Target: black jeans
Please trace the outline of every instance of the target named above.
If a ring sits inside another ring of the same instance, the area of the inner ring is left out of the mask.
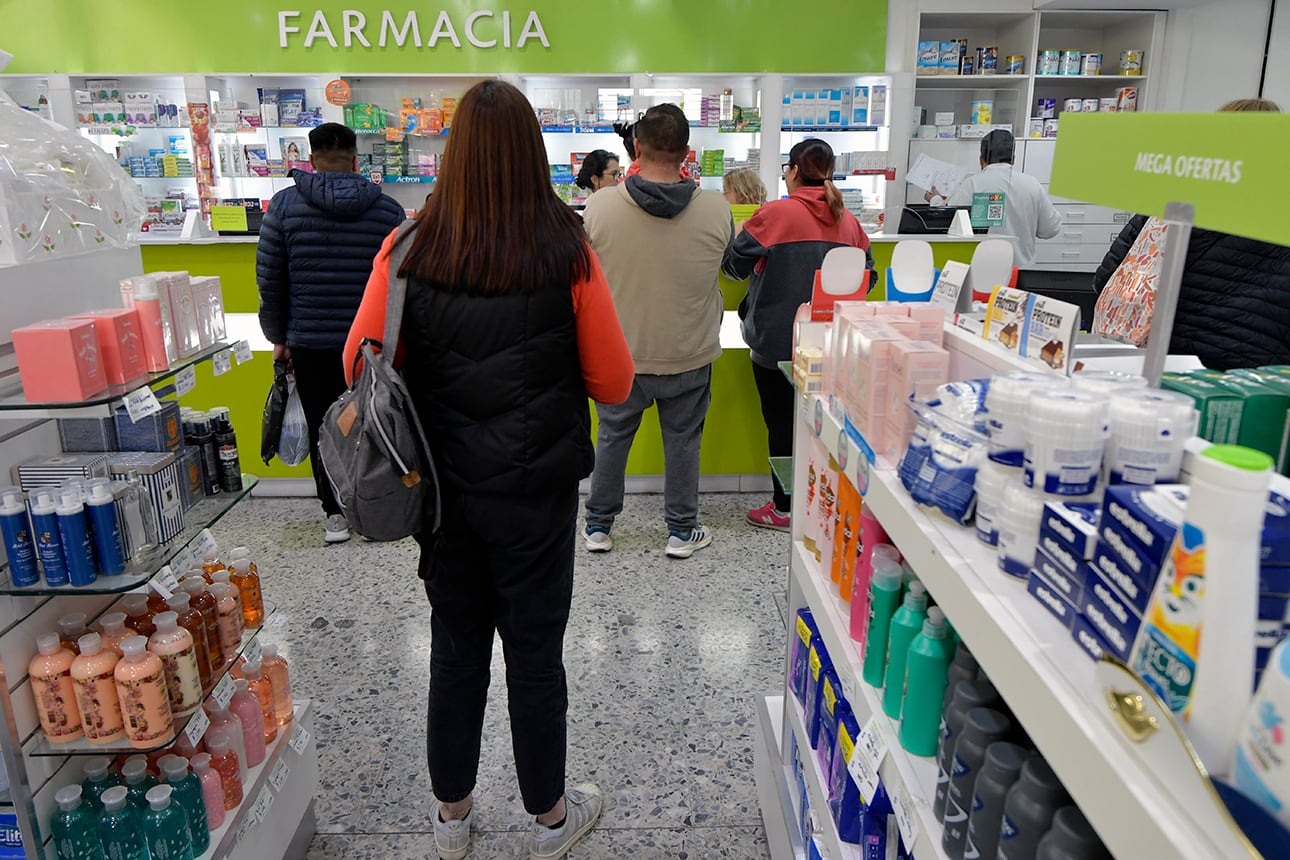
[[[292,348],[291,353],[297,388],[308,426],[310,443],[310,461],[318,496],[321,502],[326,516],[341,514],[341,508],[335,498],[318,454],[318,442],[319,430],[327,410],[346,389],[344,375],[342,350],[319,350]]]
[[[427,754],[433,792],[442,803],[454,803],[467,797],[475,788],[495,629],[501,636],[505,661],[511,734],[518,781],[526,810],[535,816],[549,811],[563,796],[565,785],[567,689],[563,661],[563,642],[572,597],[574,540],[578,498],[576,484],[556,492],[528,497],[462,495],[444,491],[441,535],[423,541],[419,568],[431,606],[431,666],[427,726]]]
[[[778,367],[766,368],[754,362],[752,366],[754,379],[761,403],[761,410],[767,429],[769,456],[774,457],[785,457],[793,455],[794,388]],[[789,513],[791,502],[789,491],[782,487],[772,469],[773,494],[776,510]]]

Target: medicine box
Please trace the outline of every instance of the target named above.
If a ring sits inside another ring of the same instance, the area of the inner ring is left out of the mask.
[[[1076,619],[1080,614],[1077,607],[1067,602],[1058,589],[1053,586],[1036,570],[1032,569],[1029,574],[1027,590],[1030,595],[1051,614],[1061,622],[1066,629],[1071,629]]]
[[[1115,588],[1118,594],[1140,614],[1145,612],[1161,568],[1154,566],[1143,572],[1145,576],[1132,572],[1125,560],[1105,544],[1100,544],[1092,564],[1093,569],[1105,583]]]
[[[73,314],[68,319],[85,319],[94,322],[104,374],[109,385],[123,385],[146,375],[147,371],[143,349],[140,318],[137,311],[131,308],[117,308]]]
[[[1265,383],[1236,374],[1227,374],[1217,381],[1222,387],[1239,393],[1243,400],[1242,418],[1237,444],[1264,452],[1273,458],[1276,472],[1285,471],[1287,460],[1287,432],[1290,428],[1290,396],[1279,386]]]
[[[61,450],[65,452],[110,452],[118,450],[114,418],[109,417],[103,418],[71,418],[57,419]]]
[[[179,453],[184,446],[179,406],[175,400],[163,400],[159,411],[133,422],[125,408],[118,408],[114,413],[118,446],[122,452],[134,451]]]
[[[1067,601],[1076,606],[1081,605],[1090,569],[1088,563],[1079,563],[1073,572],[1067,571],[1041,548],[1036,553],[1035,568]]]
[[[1160,387],[1165,390],[1177,391],[1192,398],[1199,413],[1197,434],[1204,439],[1217,444],[1237,444],[1241,429],[1244,400],[1238,392],[1209,380],[1184,374],[1166,373],[1161,376]]]
[[[109,476],[109,455],[105,453],[70,453],[46,457],[38,457],[12,468],[12,478],[26,493],[36,488],[56,486],[69,478],[88,479]]]
[[[917,47],[918,51],[916,69],[917,75],[936,75],[940,74],[939,42],[931,40],[920,40]]]
[[[13,329],[12,338],[24,394],[28,402],[68,402],[84,400],[103,391],[108,384],[101,358],[101,351],[93,321],[84,319],[58,319],[39,322]]]
[[[137,472],[147,492],[159,525],[159,536],[163,543],[174,539],[183,531],[185,520],[177,457],[172,453],[122,452],[108,455],[108,465],[113,477],[125,478],[131,470]]]
[[[955,125],[955,114],[953,111],[943,112],[939,111],[934,113],[934,117],[933,124],[939,127]]]
[[[1098,507],[1093,504],[1050,502],[1045,505],[1041,520],[1038,545],[1049,550],[1054,560],[1061,563],[1064,570],[1073,573],[1078,565],[1092,558],[1097,542]]]
[[[1127,660],[1142,623],[1142,617],[1094,568],[1086,588],[1082,608],[1084,617],[1106,642],[1109,651],[1120,660]]]
[[[865,126],[869,124],[870,116],[870,87],[857,85],[852,89],[851,126]]]
[[[1141,548],[1146,559],[1158,565],[1164,560],[1184,515],[1187,497],[1186,488],[1181,485],[1161,484],[1150,487],[1141,487],[1130,485],[1120,485],[1107,487],[1102,513],[1099,534],[1104,541],[1109,531],[1115,531],[1134,542]]]
[[[915,340],[902,340],[891,344],[891,374],[888,389],[886,454],[893,462],[898,461],[912,434],[917,420],[908,405],[911,400],[923,401],[933,398],[936,388],[948,381],[949,367],[949,353],[937,344]],[[913,330],[911,336],[916,337],[919,324],[914,319],[901,320],[891,319],[887,325],[908,324]]]

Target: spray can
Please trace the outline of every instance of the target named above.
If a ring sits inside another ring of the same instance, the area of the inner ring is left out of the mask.
[[[6,555],[9,563],[11,579],[14,586],[21,587],[32,585],[39,581],[39,574],[36,551],[32,536],[32,531],[23,499],[22,490],[16,486],[0,490],[0,531],[3,535]]]
[[[98,571],[105,575],[116,575],[124,572],[126,559],[121,532],[116,515],[115,503],[108,479],[100,478],[89,482],[89,499],[85,502],[92,530],[93,544],[98,564]]]
[[[73,586],[86,586],[94,583],[97,578],[93,546],[88,518],[77,488],[65,488],[62,492],[61,500],[56,509],[57,523],[70,581]]]
[[[190,434],[187,443],[200,448],[205,492],[207,496],[220,494],[219,461],[215,439],[208,413],[198,413],[193,414]]]

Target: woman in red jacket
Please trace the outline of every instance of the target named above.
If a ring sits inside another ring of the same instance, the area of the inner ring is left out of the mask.
[[[808,139],[793,146],[782,169],[790,196],[766,204],[746,223],[724,256],[722,271],[734,280],[750,279],[747,294],[738,308],[743,336],[750,348],[753,371],[767,430],[769,452],[771,457],[792,456],[793,387],[776,365],[792,358],[792,326],[798,306],[810,301],[815,275],[827,253],[835,247],[852,246],[869,251],[869,240],[855,216],[845,209],[841,193],[832,181],[835,161],[831,147],[824,140]],[[769,503],[747,512],[747,519],[752,525],[786,531],[789,527],[790,496],[771,471],[775,497]],[[874,268],[870,254],[867,268]]]

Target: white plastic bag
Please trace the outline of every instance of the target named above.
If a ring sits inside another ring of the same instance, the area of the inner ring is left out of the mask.
[[[286,466],[296,466],[303,462],[310,453],[309,432],[304,410],[297,389],[294,375],[290,373],[287,377],[288,391],[288,398],[283,418],[282,427],[277,450],[277,458]]]

